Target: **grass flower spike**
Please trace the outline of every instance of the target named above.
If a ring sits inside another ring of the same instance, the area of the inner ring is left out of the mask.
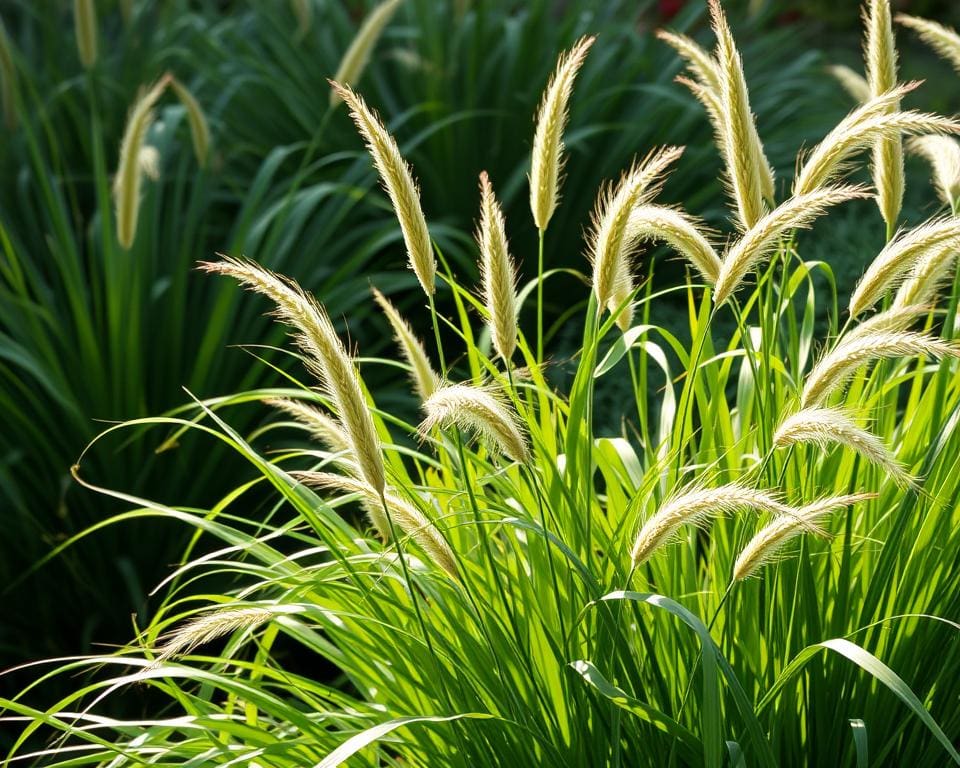
[[[926,43],[940,56],[947,61],[960,73],[960,35],[953,29],[933,21],[905,14],[897,14],[896,21],[900,24],[909,28],[918,33],[921,39]]]
[[[616,283],[622,283],[629,271],[627,264],[630,252],[636,246],[635,232],[631,232],[630,219],[635,208],[648,201],[658,190],[666,169],[683,153],[681,148],[667,147],[652,154],[625,174],[618,185],[614,188],[602,191],[595,209],[589,241],[589,256],[593,269],[593,288],[599,308],[607,307],[612,311],[617,307],[611,301]]]
[[[911,487],[917,482],[876,435],[858,426],[848,412],[839,408],[812,407],[800,411],[785,419],[777,429],[773,441],[775,446],[781,448],[799,444],[812,444],[825,448],[832,444],[842,445],[854,451],[882,469],[901,487]]]
[[[337,421],[319,409],[301,401],[289,398],[272,398],[265,401],[269,405],[287,414],[304,427],[308,429],[312,437],[321,443],[332,452],[349,454],[351,450],[349,437]]]
[[[766,158],[755,124],[742,67],[742,63],[719,0],[710,0],[709,4],[713,28],[718,40],[716,56],[721,85],[720,98],[721,119],[720,135],[729,184],[736,204],[737,221],[744,231],[753,226],[765,213],[765,200],[772,200],[774,196],[774,181],[773,172]]]
[[[721,264],[720,259],[712,245],[701,230],[701,224],[681,211],[663,206],[641,205],[634,208],[630,214],[627,227],[627,242],[660,240],[667,243],[688,261],[703,278],[710,283],[715,283],[719,275]]]
[[[711,95],[711,106],[707,109],[720,116],[719,103],[721,89],[721,74],[717,63],[710,53],[703,48],[688,36],[658,29],[656,36],[669,45],[686,61],[688,68],[696,83]]]
[[[781,238],[792,230],[808,227],[830,207],[849,200],[866,196],[865,188],[852,186],[828,186],[803,195],[795,195],[764,216],[737,241],[725,255],[715,280],[716,284],[715,302],[719,306],[738,289],[746,275],[769,256],[780,244]]]
[[[186,110],[194,151],[198,164],[202,168],[206,166],[210,144],[210,131],[208,122],[203,110],[191,92],[175,78],[171,78],[170,83],[172,89]]]
[[[742,509],[778,513],[785,507],[778,499],[766,492],[756,490],[737,484],[729,484],[713,488],[697,487],[683,491],[663,503],[653,516],[644,523],[637,536],[631,551],[631,557],[634,567],[639,566],[650,558],[654,552],[670,540],[682,526],[702,526],[715,517],[731,514]]]
[[[385,487],[385,475],[379,439],[355,366],[337,335],[325,310],[297,285],[249,261],[225,257],[222,261],[201,265],[207,271],[231,276],[247,287],[270,298],[276,305],[276,315],[279,320],[295,329],[297,343],[305,354],[307,367],[318,377],[326,394],[330,397],[349,440],[351,449],[366,483],[380,493]]]
[[[844,65],[830,65],[827,70],[857,103],[861,104],[865,103],[871,99],[873,95],[869,84],[863,76],[849,67]]]
[[[889,291],[898,285],[914,265],[931,253],[938,254],[944,253],[945,248],[960,246],[960,218],[947,217],[928,222],[890,241],[871,263],[852,293],[848,307],[851,316],[856,317],[874,305]]]
[[[541,232],[545,231],[557,205],[560,181],[563,165],[563,134],[567,120],[574,81],[594,41],[594,37],[583,37],[559,59],[556,69],[544,93],[537,119],[532,154],[530,177],[530,204],[536,226]]]
[[[919,305],[925,305],[933,301],[941,287],[951,278],[960,248],[957,243],[950,243],[943,247],[931,250],[918,260],[897,291],[892,307],[898,309]]]
[[[369,14],[362,24],[340,62],[332,81],[353,88],[361,77],[368,64],[372,52],[383,31],[394,15],[402,0],[385,0]],[[335,88],[331,91],[329,102],[331,107],[335,107],[342,101],[346,100],[341,90]],[[302,20],[299,28],[304,29]]]
[[[333,89],[347,105],[358,129],[365,141],[399,221],[410,265],[426,294],[432,298],[435,291],[436,262],[429,233],[420,202],[419,191],[409,166],[400,153],[399,148],[378,117],[350,87],[336,82],[332,82]]]
[[[830,395],[840,389],[849,377],[862,365],[878,359],[925,355],[937,358],[960,355],[960,348],[956,344],[938,339],[928,335],[905,331],[885,331],[881,330],[852,336],[844,339],[818,362],[808,376],[801,397],[801,406],[805,408],[822,404]]]
[[[517,422],[516,415],[497,397],[489,390],[465,384],[455,384],[440,388],[424,403],[425,419],[420,426],[421,435],[426,435],[435,427],[455,426],[472,430],[479,434],[490,447],[521,464],[528,464],[530,457],[527,442]]]
[[[98,35],[96,5],[95,0],[74,0],[73,9],[76,42],[79,58],[83,67],[88,70],[92,69],[96,63],[98,52]]]
[[[278,612],[274,607],[246,606],[245,607],[214,610],[193,619],[170,634],[158,651],[154,664],[158,666],[173,657],[190,653],[195,648],[232,633],[242,630],[251,631],[268,622],[276,616]]]
[[[909,150],[925,158],[930,164],[936,189],[942,202],[956,214],[960,214],[960,142],[952,136],[929,135],[913,137],[906,145]]]
[[[829,184],[844,170],[846,162],[859,152],[875,145],[880,138],[902,135],[943,134],[960,132],[960,122],[936,115],[910,111],[890,112],[891,106],[897,104],[903,96],[917,86],[909,84],[900,86],[880,96],[875,97],[852,112],[833,129],[804,159],[794,182],[793,192],[795,196],[807,194]]]
[[[430,397],[439,385],[439,377],[433,369],[428,356],[422,344],[406,321],[390,301],[378,290],[374,288],[373,292],[374,298],[385,314],[393,330],[395,338],[411,370],[412,379],[418,395],[423,402]]]
[[[480,253],[480,269],[483,287],[484,302],[490,318],[490,328],[493,347],[505,363],[509,363],[517,345],[517,323],[518,305],[516,291],[516,270],[508,250],[504,218],[486,171],[480,174],[481,204],[481,214],[477,237]]]
[[[171,80],[170,76],[166,75],[140,97],[131,111],[125,130],[121,146],[119,164],[114,184],[114,195],[116,207],[117,229],[117,237],[120,244],[124,249],[132,248],[136,235],[141,194],[141,185],[143,170],[141,155],[147,133],[153,121],[153,109]]]
[[[317,488],[335,489],[360,495],[362,504],[378,532],[384,540],[390,540],[390,522],[384,513],[384,502],[394,525],[413,539],[430,558],[453,578],[458,578],[456,559],[448,543],[434,524],[414,505],[398,496],[389,489],[382,495],[364,482],[339,475],[320,472],[298,472],[295,477],[309,486]]]
[[[735,581],[741,581],[754,575],[765,565],[774,560],[785,545],[794,538],[805,533],[823,536],[827,533],[819,524],[834,511],[874,498],[876,494],[861,493],[822,499],[798,509],[791,509],[781,514],[754,536],[740,554],[734,566],[733,577]]]
[[[871,97],[881,96],[893,90],[897,84],[897,55],[890,9],[890,0],[870,0],[864,18],[866,29],[865,54],[867,78]],[[877,191],[877,202],[890,235],[895,230],[903,199],[905,185],[902,140],[899,134],[881,136],[873,149],[873,173],[874,185]],[[899,101],[889,104],[888,111],[892,113],[899,110]]]

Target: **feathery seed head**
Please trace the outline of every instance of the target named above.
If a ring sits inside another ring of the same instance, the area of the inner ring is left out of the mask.
[[[873,95],[869,84],[865,78],[857,72],[849,67],[844,65],[832,65],[827,67],[827,71],[832,75],[855,101],[861,104],[866,103]]]
[[[383,31],[403,0],[385,0],[370,13],[360,27],[340,62],[333,81],[352,88],[359,80],[367,66],[372,52]],[[334,108],[342,101],[347,100],[341,90],[335,87],[330,94],[330,107]]]
[[[909,111],[890,112],[891,105],[897,104],[904,95],[914,88],[917,84],[905,84],[874,98],[857,108],[846,117],[807,155],[800,168],[794,184],[794,195],[807,194],[829,183],[844,170],[845,163],[858,152],[875,144],[880,138],[905,134],[915,135],[928,133],[941,134],[960,132],[960,125],[957,121],[936,115]]]
[[[742,509],[779,513],[786,508],[774,495],[734,483],[713,488],[696,486],[683,490],[663,503],[653,516],[646,521],[639,531],[631,552],[631,558],[635,568],[650,558],[655,551],[665,543],[684,525],[702,526],[715,517],[731,514]]]
[[[661,40],[672,47],[686,63],[689,70],[698,84],[714,93],[718,99],[721,89],[721,73],[716,60],[703,48],[691,38],[685,35],[676,33],[661,29],[656,32],[656,36]]]
[[[368,108],[363,99],[346,86],[331,80],[331,86],[347,105],[354,121],[368,148],[399,221],[410,265],[427,296],[434,296],[436,263],[429,233],[420,202],[419,191],[409,166],[400,153],[397,143],[374,112]]]
[[[298,400],[287,398],[270,398],[263,402],[289,415],[296,421],[308,429],[312,437],[321,443],[332,452],[349,454],[351,449],[349,437],[337,421],[315,407]]]
[[[457,426],[477,432],[491,448],[522,464],[529,464],[530,456],[526,439],[521,430],[514,412],[490,390],[466,384],[452,384],[438,389],[423,405],[426,417],[419,427],[421,435],[426,436],[433,427]]]
[[[774,436],[774,445],[779,448],[809,443],[825,448],[832,444],[845,446],[885,471],[901,487],[914,486],[916,480],[895,457],[879,437],[857,425],[849,412],[840,408],[812,407],[801,410],[781,422]]]
[[[960,142],[952,136],[929,135],[913,137],[907,143],[908,150],[920,155],[930,163],[936,188],[941,201],[953,210],[957,210],[960,199]]]
[[[124,249],[129,249],[135,241],[140,201],[143,170],[141,155],[146,135],[153,121],[153,109],[172,78],[166,74],[137,101],[130,112],[121,145],[119,163],[114,185],[117,225],[117,237],[120,244]]]
[[[960,73],[960,35],[953,29],[929,20],[904,14],[897,14],[896,21],[918,33],[921,39],[931,47],[941,57],[947,61]]]
[[[279,611],[272,607],[249,606],[247,607],[223,609],[212,611],[190,620],[186,624],[170,633],[163,644],[158,650],[153,666],[158,666],[174,656],[188,654],[195,648],[231,633],[242,630],[253,630],[271,620]]]
[[[175,78],[171,78],[170,84],[174,92],[186,111],[191,134],[191,138],[195,156],[201,168],[205,167],[209,153],[210,139],[210,130],[205,114],[194,96],[186,87]]]
[[[394,333],[395,338],[411,370],[412,379],[418,395],[423,402],[430,397],[439,385],[439,376],[434,372],[424,347],[411,328],[392,303],[378,290],[374,287],[373,292],[375,300],[386,316]]]
[[[824,214],[829,207],[851,199],[866,197],[869,193],[861,186],[828,186],[803,195],[795,195],[765,215],[738,240],[726,254],[715,278],[716,285],[715,302],[718,306],[737,290],[746,275],[768,256],[778,245],[783,235],[789,231],[810,226],[814,219]]]
[[[716,58],[721,85],[719,95],[721,113],[719,131],[721,150],[726,166],[727,176],[737,209],[737,222],[744,230],[752,227],[765,211],[764,200],[773,200],[775,192],[773,171],[765,155],[751,108],[740,56],[719,0],[709,0],[712,25],[717,38]]]
[[[485,306],[490,316],[490,330],[494,348],[505,363],[509,362],[515,350],[517,341],[517,320],[516,271],[508,250],[504,218],[486,171],[480,173],[481,205],[481,218],[476,236],[481,255],[480,268]]]
[[[910,273],[898,290],[891,309],[908,309],[915,306],[922,306],[926,312],[931,308],[927,305],[934,301],[939,290],[950,278],[960,247],[957,243],[953,242],[942,248],[930,250],[917,261]]]
[[[865,53],[867,80],[872,97],[883,95],[897,86],[897,56],[889,0],[871,0],[864,10],[864,24],[866,28]],[[877,194],[877,203],[890,232],[895,227],[901,208],[904,191],[904,168],[901,136],[897,134],[879,138],[873,149],[872,173]],[[888,112],[898,111],[900,105],[898,101],[889,105]]]
[[[919,317],[929,312],[931,308],[927,306],[913,304],[900,307],[892,307],[861,321],[847,332],[844,337],[845,342],[862,336],[880,332],[896,331],[904,331],[914,324]]]
[[[879,330],[871,332],[851,335],[841,340],[831,351],[821,358],[807,377],[801,397],[801,407],[805,408],[822,404],[831,394],[839,390],[850,376],[862,365],[878,359],[922,355],[938,358],[960,355],[960,346],[925,334],[906,331]]]
[[[702,224],[681,211],[671,208],[653,205],[641,205],[634,208],[630,214],[627,226],[627,242],[647,240],[661,240],[666,242],[680,254],[685,257],[704,279],[711,283],[716,282],[721,266],[720,258],[700,228]]]
[[[366,401],[362,384],[354,364],[336,333],[324,308],[293,281],[283,278],[251,261],[225,257],[220,262],[200,264],[205,271],[232,276],[246,287],[270,298],[276,305],[275,317],[296,330],[296,341],[305,355],[307,367],[319,380],[325,393],[330,397],[349,440],[350,447],[365,481],[376,490],[382,491],[385,486],[385,473],[379,440],[371,413]]]
[[[633,166],[623,177],[617,187],[601,189],[593,216],[592,228],[589,238],[589,257],[593,267],[593,287],[599,308],[607,307],[613,310],[618,304],[610,305],[615,285],[622,284],[629,270],[626,264],[630,253],[636,245],[636,238],[631,238],[629,223],[631,214],[634,209],[650,200],[657,192],[666,170],[682,153],[682,148],[666,147],[652,153],[642,162]]]
[[[530,177],[530,203],[535,223],[540,232],[544,232],[557,206],[561,173],[564,162],[563,153],[563,133],[568,118],[569,104],[574,81],[595,38],[583,37],[568,51],[559,58],[557,67],[547,86],[538,112],[532,153]]]
[[[890,290],[901,282],[912,267],[931,253],[940,254],[948,247],[960,247],[960,218],[948,217],[929,221],[891,240],[869,266],[854,290],[849,303],[850,314],[855,317],[871,307]]]
[[[816,535],[826,535],[820,523],[833,511],[876,497],[874,493],[859,493],[822,499],[800,508],[788,508],[754,536],[739,555],[734,567],[733,579],[738,581],[748,578],[776,557],[778,552],[792,539],[804,533],[812,533]]]
[[[85,70],[91,70],[97,61],[98,37],[96,8],[94,0],[74,0],[73,6],[76,44],[80,61]]]
[[[390,520],[401,531],[411,537],[431,559],[454,579],[458,578],[456,559],[448,543],[436,526],[418,507],[388,489],[381,494],[363,481],[334,474],[319,472],[298,472],[293,475],[299,480],[312,487],[340,490],[360,495],[362,504],[377,532],[384,541],[390,541]],[[390,516],[389,520],[384,511],[384,505]]]
[[[719,92],[715,92],[702,84],[684,76],[677,76],[674,81],[685,86],[704,107],[706,111],[714,132],[715,142],[723,153],[722,112]]]

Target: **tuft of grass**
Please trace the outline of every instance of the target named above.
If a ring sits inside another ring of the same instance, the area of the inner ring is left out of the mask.
[[[581,270],[579,294],[565,297],[582,330],[569,384],[560,386],[520,323],[512,360],[478,333],[488,309],[455,275],[435,242],[436,292],[453,310],[427,307],[443,383],[426,398],[420,424],[382,406],[365,381],[371,371],[417,368],[419,352],[403,362],[349,355],[319,301],[293,282],[248,261],[229,258],[208,266],[268,296],[297,335],[300,356],[321,389],[305,384],[274,391],[284,412],[321,434],[321,449],[271,450],[275,424],[243,436],[209,402],[197,401],[195,418],[168,416],[142,422],[187,430],[229,447],[250,466],[250,475],[210,508],[169,505],[100,485],[85,455],[72,472],[80,483],[130,505],[115,521],[174,520],[197,536],[161,589],[157,609],[127,649],[53,664],[46,677],[98,672],[48,708],[39,708],[25,695],[0,699],[4,719],[24,724],[9,756],[56,766],[163,764],[547,766],[865,764],[907,759],[920,767],[960,762],[953,736],[960,730],[954,683],[960,673],[959,616],[960,381],[954,327],[960,280],[945,295],[947,323],[930,307],[891,308],[863,321],[852,310],[841,327],[830,266],[802,258],[794,231],[812,218],[790,214],[798,197],[828,190],[816,214],[857,194],[832,185],[852,150],[916,126],[887,94],[843,122],[819,157],[823,165],[769,212],[744,220],[743,196],[734,195],[733,218],[747,225],[744,263],[724,296],[715,296],[707,268],[673,289],[687,303],[687,344],[656,321],[663,294],[634,279],[632,217],[649,222],[651,201],[635,188],[636,166],[601,204],[584,250],[593,256],[593,280]],[[763,167],[729,151],[730,136],[745,124],[726,93],[717,150],[746,190],[762,188]],[[139,719],[119,719],[102,707],[134,683],[164,698],[167,705]],[[343,675],[336,686],[290,666],[289,648],[333,665]],[[633,395],[600,421],[598,392],[616,376],[628,379]],[[826,303],[831,316],[826,333],[815,336],[815,314]],[[25,745],[41,731],[60,738],[28,754]],[[844,415],[869,414],[876,441]],[[196,549],[201,537],[220,543],[209,556]],[[620,327],[621,310],[630,305],[638,320]],[[732,319],[733,335],[716,333],[722,315]],[[888,304],[893,286],[885,280],[875,298]],[[714,3],[714,26],[734,45]],[[663,387],[659,401],[647,397],[651,378]],[[608,306],[622,284],[630,286],[617,307]],[[949,128],[945,119],[930,115],[924,123]],[[683,253],[684,239],[674,235],[667,243]],[[532,303],[535,284],[516,297]],[[904,330],[923,316],[924,331]]]

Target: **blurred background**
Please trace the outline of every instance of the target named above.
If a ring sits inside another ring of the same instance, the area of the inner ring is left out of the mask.
[[[364,355],[382,352],[389,337],[382,319],[370,310],[370,284],[390,294],[423,333],[422,298],[406,268],[397,224],[343,106],[331,108],[328,81],[375,3],[345,0],[247,2],[0,0],[0,525],[0,670],[38,658],[76,654],[128,641],[150,604],[150,591],[181,557],[187,536],[178,524],[144,518],[106,526],[72,539],[131,506],[79,487],[69,473],[90,441],[113,423],[167,413],[194,415],[191,402],[283,383],[282,372],[300,375],[260,303],[242,297],[234,285],[196,272],[195,265],[219,252],[247,256],[294,277],[322,300]],[[561,207],[547,234],[548,267],[584,268],[582,238],[599,186],[658,144],[681,144],[689,147],[661,197],[729,232],[719,161],[703,110],[674,78],[682,67],[671,49],[653,36],[666,25],[711,46],[704,0],[473,0],[403,0],[385,28],[356,87],[381,113],[415,169],[432,234],[455,272],[475,280],[473,229],[478,207],[477,174],[487,169],[503,202],[515,257],[535,271],[536,235],[529,213],[526,183],[534,113],[558,52],[587,32],[600,35],[578,81],[566,140],[570,153]],[[859,4],[851,0],[725,0],[743,56],[758,126],[783,190],[789,185],[798,150],[814,144],[855,104],[825,69],[840,62],[861,72]],[[83,477],[97,485],[175,505],[209,508],[244,470],[226,450],[171,429],[131,427],[107,435],[83,457]],[[192,150],[189,115],[179,100],[164,96],[146,142],[155,149],[156,177],[145,180],[137,238],[129,250],[116,242],[111,187],[126,119],[139,91],[169,71],[190,90],[203,111],[212,134],[209,154],[201,161]],[[807,258],[825,258],[847,286],[880,246],[874,204],[847,205],[804,247]],[[960,109],[960,81],[905,29],[898,29],[902,79],[925,79],[909,105],[954,114]],[[905,221],[916,221],[932,214],[922,166],[910,159]],[[248,435],[270,417],[256,396],[220,410],[233,427]],[[547,307],[556,375],[562,377],[570,301]],[[901,0],[898,10],[959,24],[957,0]],[[656,266],[655,280],[678,282],[684,267],[653,249],[641,259]],[[77,16],[80,5],[92,9],[96,48],[78,47]],[[553,296],[586,296],[576,277],[562,276]],[[0,692],[10,696],[32,673],[0,675]],[[404,397],[385,382],[369,382],[383,402]]]

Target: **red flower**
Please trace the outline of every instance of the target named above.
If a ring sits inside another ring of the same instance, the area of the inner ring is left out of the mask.
[[[682,8],[686,0],[659,0],[658,7],[661,18],[664,21],[668,21],[674,17]]]

